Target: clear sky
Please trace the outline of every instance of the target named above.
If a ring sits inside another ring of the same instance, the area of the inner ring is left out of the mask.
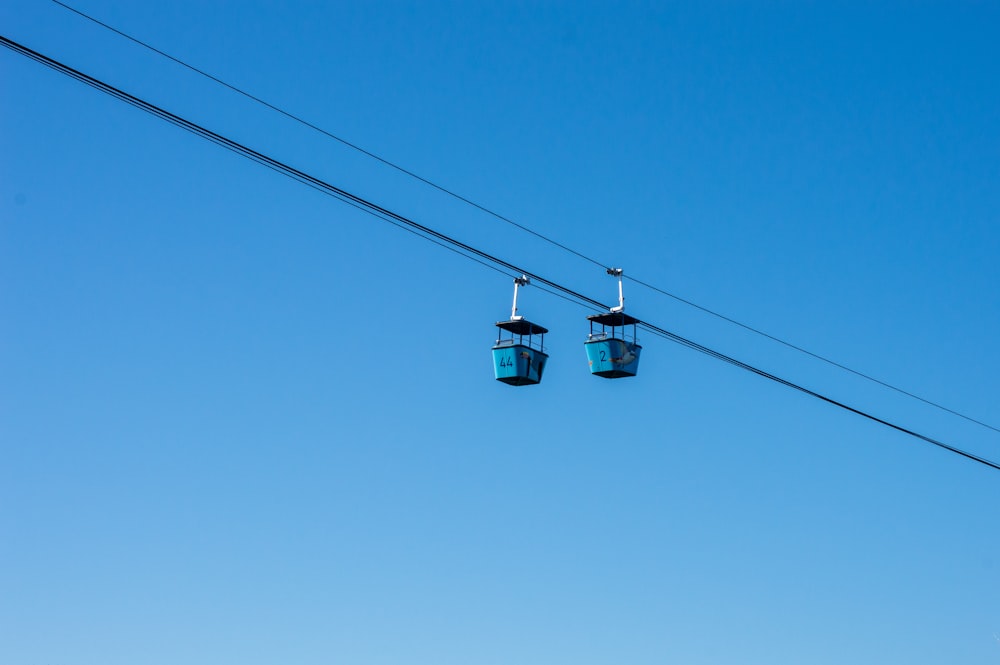
[[[0,53],[0,662],[21,665],[225,663],[478,664],[1000,664],[1000,473],[655,337],[647,336],[638,377],[612,381],[589,376],[583,347],[589,311],[528,286],[520,312],[548,328],[549,365],[541,386],[513,388],[492,380],[493,323],[509,316],[511,281],[3,49]],[[73,0],[76,7],[627,274],[998,427],[1000,305],[1000,38],[1000,10],[993,3],[124,2]],[[43,0],[0,3],[1,34],[382,205],[600,300],[613,302],[617,286],[601,269],[394,172]],[[626,281],[626,311],[830,396],[996,461],[1000,434],[895,394]]]

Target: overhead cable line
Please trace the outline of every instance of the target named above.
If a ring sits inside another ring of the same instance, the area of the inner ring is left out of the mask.
[[[321,127],[217,77],[59,0],[50,0],[55,4],[220,85],[389,167],[489,215],[595,265],[606,268],[606,264],[515,221],[446,187],[440,185],[426,178]],[[632,282],[738,327],[878,385],[998,433],[1000,428],[962,413],[819,354],[694,302],[633,276],[625,276]]]
[[[14,51],[122,101],[283,175],[338,199],[371,215],[400,227],[492,269],[508,275],[512,273],[526,275],[549,288],[567,300],[606,311],[609,307],[601,302],[424,225],[275,159],[64,64],[0,35],[0,44]],[[999,464],[873,415],[700,344],[649,322],[638,320],[640,326],[654,334],[832,405],[999,471]]]
[[[996,469],[1000,469],[998,464],[907,428],[896,424],[807,388],[736,359],[646,322],[640,321],[639,326],[656,335],[687,347],[795,390],[852,413],[962,456]]]

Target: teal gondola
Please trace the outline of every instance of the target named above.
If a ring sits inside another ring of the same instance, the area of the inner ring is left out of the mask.
[[[496,326],[501,330],[500,337],[492,348],[495,374],[497,380],[510,385],[518,386],[538,384],[541,380],[548,356],[544,351],[544,334],[548,332],[546,328],[522,319],[497,322]],[[504,337],[504,332],[508,333],[509,337]]]
[[[591,373],[597,376],[610,379],[636,376],[642,347],[636,341],[636,325],[638,320],[623,312],[610,312],[603,314],[588,316],[591,326],[591,330],[586,341],[585,346]],[[600,331],[594,329],[596,325],[600,325]],[[626,329],[631,325],[631,335]]]
[[[528,276],[514,278],[514,296],[510,320],[495,323],[500,330],[499,337],[492,348],[493,361],[496,380],[515,386],[531,385],[538,384],[541,380],[548,357],[544,348],[544,335],[549,331],[543,327],[526,320],[517,314],[518,287],[530,284]]]
[[[607,313],[588,316],[590,323],[590,332],[585,344],[591,374],[610,379],[636,376],[642,347],[637,342],[636,327],[638,319],[624,313],[623,278],[623,270],[619,268],[609,268],[606,273],[618,279],[619,304]],[[595,330],[596,325],[600,325],[600,331]],[[631,325],[631,335],[627,329]]]

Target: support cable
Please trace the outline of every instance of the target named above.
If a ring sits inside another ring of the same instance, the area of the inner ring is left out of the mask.
[[[234,92],[309,128],[358,152],[468,205],[595,265],[606,268],[605,264],[570,247],[513,220],[452,190],[438,184],[352,142],[221,79],[59,0],[50,0],[55,4]],[[633,276],[626,276],[630,281],[714,317],[868,381],[998,433],[1000,428],[987,423],[920,396],[809,350],[663,289]]]
[[[46,66],[248,159],[412,233],[508,276],[512,273],[525,275],[549,288],[565,299],[604,311],[610,310],[607,305],[560,284],[458,240],[286,164],[124,91],[0,35],[0,45]],[[886,420],[753,366],[648,322],[639,320],[637,324],[653,334],[803,393],[837,407],[999,471],[999,464]]]
[[[464,203],[597,266],[607,267],[604,263],[517,222],[491,209],[430,180],[352,142],[221,79],[59,0],[50,0],[55,4],[220,85],[387,166]],[[633,276],[625,277],[641,286],[750,332],[868,381],[998,433],[1000,428],[952,409],[809,350],[663,289]]]

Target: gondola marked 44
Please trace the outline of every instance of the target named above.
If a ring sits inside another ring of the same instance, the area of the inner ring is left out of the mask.
[[[500,330],[499,337],[492,348],[495,376],[496,380],[515,386],[534,385],[541,381],[545,365],[549,359],[544,349],[544,336],[549,330],[527,320],[517,314],[518,287],[529,285],[530,281],[526,275],[514,279],[514,296],[510,320],[495,323]]]

